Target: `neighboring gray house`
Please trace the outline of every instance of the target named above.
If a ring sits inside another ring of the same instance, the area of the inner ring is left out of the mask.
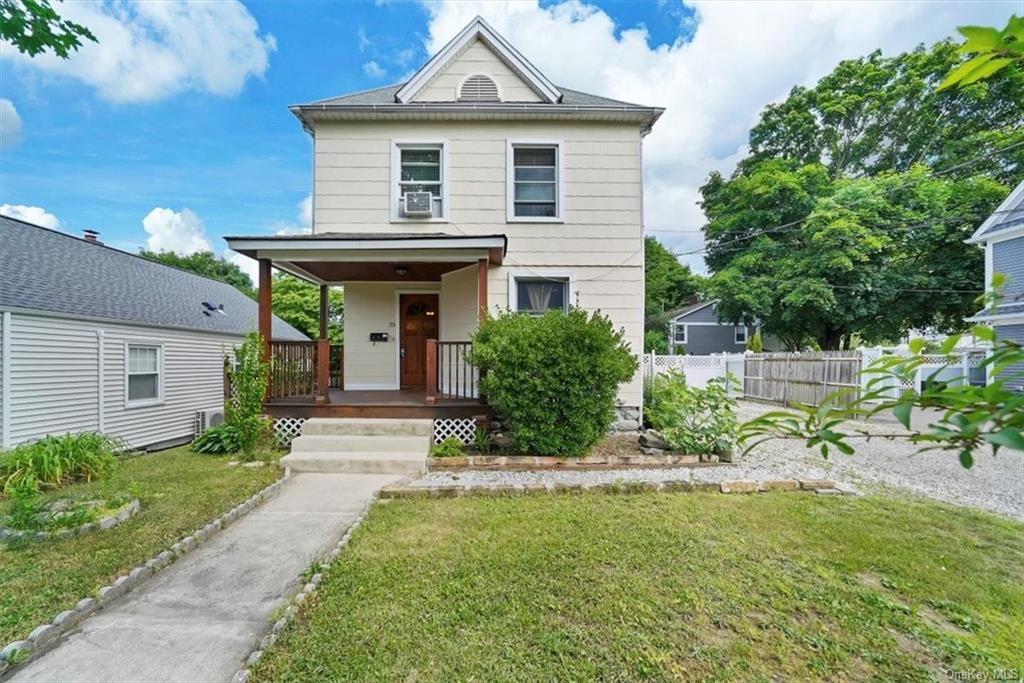
[[[967,320],[974,322],[980,322],[993,326],[998,338],[1008,339],[1024,344],[1024,182],[1021,182],[990,217],[981,225],[967,242],[985,246],[985,291],[991,291],[993,275],[998,272],[1006,276],[1007,281],[1000,293],[1002,298],[995,307],[987,307]],[[1019,388],[1024,389],[1024,379],[1020,375],[1024,370],[1024,365],[1016,365],[1007,369],[1007,375],[1018,375],[1011,382]]]
[[[686,353],[692,355],[703,355],[722,352],[741,353],[746,350],[747,340],[757,332],[758,326],[736,325],[719,321],[716,311],[718,300],[703,302],[696,302],[682,309],[670,313],[668,336],[670,354],[675,355],[680,348],[685,348]],[[774,342],[762,336],[764,351],[775,350]]]
[[[52,433],[99,431],[125,439],[131,446],[152,448],[190,440],[196,412],[223,405],[223,356],[257,325],[257,303],[230,285],[158,263],[98,243],[93,232],[83,239],[0,215],[0,445],[8,447]],[[272,331],[276,340],[308,340],[306,336],[277,318]]]

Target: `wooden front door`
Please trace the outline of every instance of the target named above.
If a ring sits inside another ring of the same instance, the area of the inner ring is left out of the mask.
[[[426,384],[426,339],[438,339],[439,306],[437,294],[420,294],[399,294],[399,304],[400,318],[399,322],[400,388],[423,388]]]

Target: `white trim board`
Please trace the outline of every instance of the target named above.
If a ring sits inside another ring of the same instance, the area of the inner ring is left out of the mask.
[[[11,399],[12,335],[12,312],[5,309],[2,313],[2,352],[0,360],[2,378],[0,378],[0,395],[2,399],[0,407],[0,431],[2,435],[0,446],[6,448],[11,445]]]

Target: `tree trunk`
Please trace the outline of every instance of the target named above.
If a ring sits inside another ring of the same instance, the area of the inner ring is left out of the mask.
[[[826,326],[818,340],[821,350],[825,351],[840,350],[842,340],[845,334],[844,330]]]

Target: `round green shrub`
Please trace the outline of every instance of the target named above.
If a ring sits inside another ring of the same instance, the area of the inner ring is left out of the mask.
[[[608,432],[613,419],[618,386],[635,375],[639,365],[621,330],[615,330],[610,320],[598,312],[590,313],[574,308],[567,313],[552,310],[538,317],[509,312],[484,321],[473,338],[472,361],[481,371],[481,391],[507,425],[507,432],[515,449],[520,452],[548,456],[581,456]]]

